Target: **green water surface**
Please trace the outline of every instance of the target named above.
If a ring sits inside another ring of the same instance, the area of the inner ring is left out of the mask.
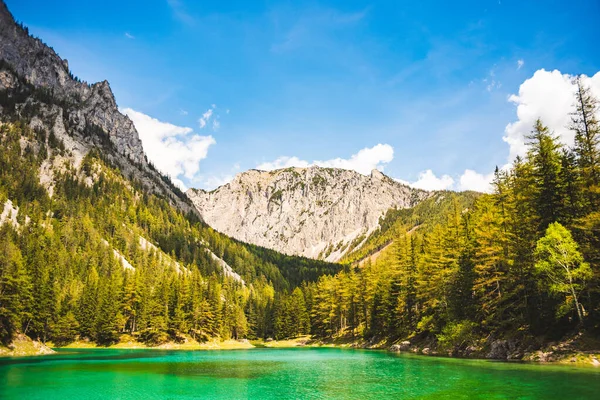
[[[600,369],[493,362],[489,361],[450,359],[421,356],[400,355],[379,351],[326,348],[306,348],[302,349],[266,349],[211,351],[111,350],[62,350],[56,355],[33,358],[0,359],[0,399],[289,399],[456,399],[467,398],[492,399],[600,399]]]

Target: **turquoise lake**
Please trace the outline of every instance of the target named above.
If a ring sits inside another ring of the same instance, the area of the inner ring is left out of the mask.
[[[454,359],[394,354],[382,351],[355,350],[330,348],[304,348],[300,349],[267,349],[208,351],[115,350],[110,349],[61,350],[55,356],[0,359],[0,399],[387,399],[459,399],[464,398],[489,399],[600,399],[600,369]]]

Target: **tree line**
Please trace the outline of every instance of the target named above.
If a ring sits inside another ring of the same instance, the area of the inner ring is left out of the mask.
[[[9,200],[17,208],[15,222],[4,222],[0,229],[0,341],[8,345],[19,332],[44,342],[65,345],[77,339],[88,340],[104,345],[115,343],[124,335],[151,345],[172,341],[197,340],[281,337],[308,332],[308,313],[293,283],[308,274],[316,279],[321,273],[338,271],[340,267],[333,264],[282,255],[232,240],[208,227],[193,214],[184,214],[172,207],[167,200],[146,192],[139,182],[128,180],[97,150],[90,151],[77,169],[69,162],[55,164],[50,197],[48,189],[39,183],[42,163],[55,163],[67,154],[61,142],[42,129],[31,130],[25,121],[0,124],[0,203],[2,207]],[[228,263],[240,275],[241,280],[225,276],[219,263],[215,262],[210,252]]]
[[[469,338],[511,334],[559,338],[574,330],[597,333],[600,328],[600,166],[598,102],[579,78],[571,127],[576,141],[572,148],[564,147],[540,120],[532,128],[527,157],[517,158],[509,169],[496,169],[492,194],[440,192],[410,210],[392,210],[379,233],[370,238],[359,257],[349,258],[355,261],[376,249],[384,249],[376,261],[365,260],[346,267],[281,254],[241,243],[214,231],[192,214],[182,214],[161,197],[147,192],[139,181],[126,179],[100,149],[90,151],[78,168],[68,162],[54,168],[50,192],[40,184],[40,166],[65,160],[66,150],[61,141],[41,128],[34,130],[14,116],[0,126],[0,206],[10,200],[19,209],[14,222],[5,222],[0,228],[0,340],[7,345],[18,332],[62,346],[80,338],[107,345],[127,337],[152,345],[173,341],[243,338],[288,338],[310,333],[322,337],[346,336],[367,339],[433,337],[443,346],[465,346]],[[226,261],[241,277],[241,281],[225,276],[209,252]]]
[[[392,213],[395,222],[365,245],[372,250],[391,243],[377,262],[363,262],[360,266],[333,276],[322,276],[317,283],[304,286],[310,303],[312,333],[326,337],[347,335],[368,338],[434,338],[443,346],[467,346],[470,338],[513,335],[524,337],[544,337],[558,339],[572,331],[600,332],[600,125],[598,121],[598,103],[580,77],[576,78],[575,108],[569,127],[575,135],[574,147],[565,147],[540,119],[536,122],[527,138],[528,152],[525,158],[518,157],[508,169],[496,169],[492,194],[442,192],[411,210],[399,210]]]

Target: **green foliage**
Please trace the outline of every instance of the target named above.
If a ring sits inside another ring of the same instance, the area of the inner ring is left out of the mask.
[[[73,312],[69,311],[66,315],[57,317],[56,322],[52,326],[51,330],[52,330],[53,341],[56,346],[64,346],[69,344],[76,340],[79,330],[79,323],[76,318]]]
[[[444,326],[441,333],[436,336],[441,350],[464,350],[466,347],[475,343],[477,337],[475,333],[476,325],[473,321],[465,320],[463,321],[455,322],[451,322]]]
[[[580,321],[582,324],[584,312],[577,298],[587,282],[592,276],[592,271],[589,264],[585,262],[570,232],[558,222],[551,224],[546,231],[546,235],[538,240],[536,250],[537,261],[535,267],[538,274],[542,275],[544,279],[541,283],[545,283],[551,293],[563,294],[567,296],[566,301],[568,308],[560,308],[559,311],[562,316],[570,309],[575,308]]]
[[[455,192],[444,191],[434,193],[431,197],[419,203],[414,207],[406,209],[390,209],[383,218],[380,219],[380,227],[376,232],[369,236],[365,244],[359,248],[346,254],[342,261],[349,263],[359,261],[368,255],[380,250],[391,243],[398,237],[411,230],[428,231],[436,224],[442,222],[441,220],[450,207],[454,207],[454,202],[458,202],[458,206],[464,209],[472,207],[473,203],[482,194],[474,192],[455,193]],[[349,247],[353,248],[359,243],[353,244]]]
[[[300,288],[295,288],[291,295],[287,295],[283,294],[275,298],[273,310],[273,324],[274,338],[281,339],[297,337],[306,334],[310,333],[310,322],[305,300],[304,294]]]
[[[0,125],[0,197],[5,201],[9,199],[19,208],[17,219],[21,228],[5,224],[0,227],[0,246],[5,257],[0,257],[0,336],[8,344],[19,331],[42,341],[51,340],[60,346],[85,337],[103,345],[115,343],[124,332],[153,346],[168,340],[181,341],[185,333],[202,342],[212,337],[230,338],[257,337],[265,338],[273,335],[272,313],[275,290],[286,293],[305,281],[314,281],[325,272],[336,273],[342,266],[313,260],[282,255],[273,251],[235,241],[207,227],[195,215],[178,212],[166,199],[147,193],[140,183],[128,180],[102,157],[102,151],[92,150],[85,158],[79,171],[68,165],[56,172],[52,199],[40,184],[38,173],[41,164],[47,156],[21,150],[20,141],[30,142],[33,150],[38,140],[46,141],[43,132],[33,131],[19,123]],[[289,296],[292,326],[283,329],[294,334],[308,332],[307,315],[296,293]],[[209,254],[209,250],[227,262],[243,278],[244,284],[224,276],[221,265]],[[49,148],[53,151],[60,148],[60,141],[51,137]],[[96,137],[102,133],[90,125],[87,133]],[[132,265],[133,270],[122,267],[121,256]]]
[[[476,338],[518,332],[527,335],[544,335],[576,329],[596,332],[600,327],[600,206],[597,102],[580,82],[571,129],[575,135],[575,148],[563,149],[540,120],[534,125],[526,159],[517,158],[509,171],[496,170],[493,194],[438,192],[411,209],[388,211],[379,230],[344,258],[349,266],[289,256],[229,239],[203,224],[194,214],[184,214],[173,207],[168,197],[149,193],[140,182],[128,179],[111,162],[112,142],[101,128],[89,124],[83,132],[96,147],[83,161],[80,170],[69,164],[55,171],[53,193],[50,198],[38,175],[42,162],[62,151],[62,142],[40,130],[29,129],[27,119],[37,114],[41,103],[57,105],[67,111],[77,107],[76,100],[57,99],[51,91],[35,88],[21,80],[16,90],[0,91],[3,122],[0,127],[0,201],[10,200],[19,209],[15,226],[8,222],[0,227],[0,341],[8,344],[18,331],[36,339],[64,344],[83,337],[105,345],[117,342],[123,333],[151,345],[183,340],[184,333],[202,342],[211,338],[290,338],[309,332],[321,336],[361,336],[367,339],[436,338],[442,349],[456,350],[472,344]],[[243,283],[226,276],[209,251],[225,261],[241,276]],[[148,174],[156,182],[164,181],[177,196],[183,197],[166,177]],[[321,187],[326,178],[316,176],[312,184]],[[13,71],[0,60],[0,69]],[[126,269],[121,258],[132,264]],[[278,202],[283,193],[273,193]],[[37,99],[26,106],[25,99]]]
[[[575,329],[596,332],[600,327],[600,191],[595,173],[600,170],[599,130],[596,118],[598,103],[578,79],[577,107],[571,127],[576,137],[575,148],[563,148],[542,121],[537,121],[529,138],[529,152],[525,159],[517,157],[509,171],[496,170],[492,194],[437,192],[410,210],[390,210],[380,222],[380,228],[361,248],[353,250],[343,261],[353,262],[353,270],[321,277],[315,286],[310,286],[310,307],[312,332],[320,336],[361,335],[367,339],[425,337],[437,337],[441,349],[455,350],[472,343],[475,337],[500,336],[509,334],[536,335],[563,334]]]
[[[168,334],[162,330],[154,329],[147,329],[140,332],[139,336],[139,340],[149,346],[158,346],[168,342],[170,338]]]
[[[283,193],[284,192],[280,189],[272,193],[269,199],[269,203],[270,202],[280,203],[282,199]]]
[[[31,304],[31,285],[25,271],[23,257],[18,247],[14,242],[16,238],[14,232],[8,226],[0,227],[0,253],[3,255],[0,258],[0,343],[5,345],[9,344],[20,329],[22,322],[28,315],[26,311]]]

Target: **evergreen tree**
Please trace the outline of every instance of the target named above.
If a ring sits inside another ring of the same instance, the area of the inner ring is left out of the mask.
[[[289,301],[290,313],[291,332],[293,336],[300,336],[309,333],[310,329],[310,323],[306,307],[304,295],[300,288],[295,288],[291,295],[291,297]]]
[[[589,208],[597,206],[598,188],[600,184],[600,123],[598,119],[599,107],[599,102],[592,94],[589,87],[584,82],[581,75],[575,78],[575,83],[577,87],[575,104],[576,110],[572,115],[570,128],[575,134],[575,145],[574,150],[577,155],[577,160],[584,183],[588,191]]]
[[[10,237],[14,235],[9,227],[0,227],[0,253],[3,255],[0,258],[0,343],[8,345],[20,329],[23,321],[23,311],[31,300],[30,292],[31,288],[24,268],[22,255],[18,247],[12,242]]]
[[[561,146],[554,135],[550,133],[549,129],[538,119],[529,138],[529,152],[528,157],[532,165],[535,185],[535,205],[539,221],[539,231],[543,232],[547,228],[550,223],[561,220],[561,212],[563,201],[561,197],[562,190],[560,178],[561,164],[560,152]]]

